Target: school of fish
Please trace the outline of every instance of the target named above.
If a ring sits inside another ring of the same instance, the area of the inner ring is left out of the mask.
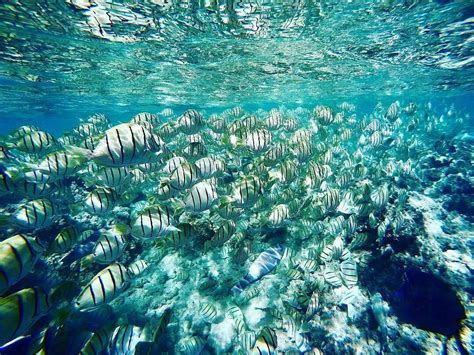
[[[194,310],[206,325],[228,318],[237,330],[230,353],[249,354],[277,354],[285,343],[285,353],[321,353],[311,334],[312,324],[321,310],[321,300],[329,289],[341,287],[347,290],[345,304],[350,305],[361,275],[366,272],[372,249],[393,238],[404,225],[412,222],[404,209],[410,192],[419,183],[418,158],[431,149],[446,125],[462,125],[463,117],[450,109],[436,113],[431,104],[396,101],[388,105],[378,103],[370,113],[360,113],[354,104],[343,102],[334,106],[319,105],[312,109],[282,107],[265,111],[247,112],[240,106],[210,115],[191,108],[178,116],[169,108],[157,114],[139,113],[126,123],[114,124],[100,113],[82,120],[75,129],[57,138],[35,126],[22,126],[0,140],[0,349],[5,350],[23,343],[29,353],[134,354],[176,353],[185,354],[210,353],[206,332],[191,328],[171,349],[164,350],[166,327],[179,321],[179,314],[190,310],[168,307],[146,325],[131,324],[126,317],[104,317],[109,320],[98,324],[91,321],[103,312],[113,312],[114,304],[137,279],[151,280],[151,265],[160,269],[160,260],[151,260],[149,250],[159,251],[162,256],[170,253],[215,255],[233,271],[224,279],[198,274],[200,285],[193,287],[208,300]],[[256,329],[250,325],[243,311],[252,299],[268,291],[258,287],[262,280],[270,280],[279,274],[279,307],[262,307],[265,318]],[[381,339],[388,342],[382,296],[378,293],[372,296]],[[192,267],[175,274],[176,280],[185,283],[194,272]],[[76,333],[74,342],[66,335]]]

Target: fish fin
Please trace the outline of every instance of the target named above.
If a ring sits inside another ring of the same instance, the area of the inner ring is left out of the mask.
[[[92,265],[94,261],[93,255],[91,254],[84,257],[80,260],[80,271],[83,271]]]
[[[64,148],[71,156],[76,157],[81,159],[85,159],[84,162],[93,158],[93,151],[92,151],[88,149],[75,146],[71,145],[66,145]]]

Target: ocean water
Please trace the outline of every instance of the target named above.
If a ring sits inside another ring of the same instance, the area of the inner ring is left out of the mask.
[[[0,353],[103,354],[286,354],[473,353],[473,228],[474,6],[472,1],[226,1],[4,0],[0,4]]]

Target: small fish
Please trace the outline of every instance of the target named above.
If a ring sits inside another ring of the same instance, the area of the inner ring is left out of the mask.
[[[251,353],[253,355],[272,355],[277,353],[276,349],[278,345],[276,333],[274,330],[268,327],[264,327],[260,332],[257,338],[254,346]]]
[[[28,202],[19,206],[13,215],[13,219],[16,224],[22,227],[31,229],[47,227],[51,224],[54,216],[55,216],[57,208],[55,206],[50,200],[46,199],[37,199]]]
[[[132,225],[131,235],[135,238],[141,239],[156,238],[160,236],[168,234],[171,232],[176,231],[177,228],[173,226],[174,222],[171,210],[166,206],[152,205],[141,211]]]
[[[120,325],[113,331],[110,343],[111,345],[111,354],[117,355],[121,354],[126,355],[132,355],[135,353],[135,349],[138,343],[143,341],[147,341],[147,335],[144,328],[132,325]]]
[[[125,286],[129,278],[128,276],[127,269],[122,265],[118,263],[110,265],[99,272],[83,289],[79,295],[75,300],[73,304],[76,309],[82,310],[94,308],[100,305],[111,301],[118,296]]]
[[[56,236],[51,245],[51,250],[58,253],[64,253],[70,250],[78,240],[78,234],[75,228],[71,226],[69,226],[60,231],[60,233]]]
[[[218,197],[215,184],[211,182],[207,181],[202,181],[191,187],[190,191],[184,199],[185,208],[193,212],[197,213],[205,211],[210,209]]]
[[[119,201],[119,197],[117,193],[114,189],[109,188],[99,187],[92,191],[86,196],[85,205],[86,209],[95,214],[101,215],[109,212],[117,205]]]
[[[139,275],[143,273],[149,266],[149,263],[144,260],[141,260],[141,259],[132,263],[128,266],[127,271],[130,277],[134,277]]]
[[[184,133],[189,135],[198,133],[204,126],[204,122],[203,117],[199,112],[193,109],[190,109],[185,112],[178,118],[177,122],[177,126],[180,131]]]
[[[176,347],[177,353],[185,355],[195,355],[200,354],[206,343],[206,342],[202,337],[198,336],[190,336],[192,337],[187,337],[180,340],[177,345]]]

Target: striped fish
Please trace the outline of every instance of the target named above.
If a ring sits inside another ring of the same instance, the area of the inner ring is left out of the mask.
[[[285,131],[290,132],[296,131],[298,124],[297,120],[293,117],[290,117],[286,119],[283,124]]]
[[[348,259],[341,262],[340,267],[341,276],[343,281],[346,286],[346,287],[351,288],[357,284],[358,278],[357,270],[357,266],[356,262],[352,259]]]
[[[190,224],[182,223],[177,225],[176,230],[171,231],[171,232],[166,238],[167,244],[168,244],[175,248],[179,247],[185,244],[193,238],[195,234],[193,227]]]
[[[103,186],[115,188],[129,183],[132,177],[131,173],[127,167],[104,167],[98,171],[94,174],[94,178],[98,180],[97,183],[98,185]]]
[[[265,129],[258,129],[254,131],[247,135],[245,143],[246,143],[247,147],[256,152],[260,152],[264,150],[269,147],[272,141],[272,133]]]
[[[0,299],[0,346],[1,346],[14,339],[25,334],[37,320],[47,313],[50,307],[49,303],[48,296],[41,288],[27,288],[21,290],[6,297]]]
[[[84,138],[96,135],[100,133],[100,130],[98,126],[91,122],[87,122],[81,124],[76,128],[72,131],[76,134]]]
[[[254,205],[257,201],[259,197],[263,194],[263,184],[259,177],[252,175],[242,177],[235,185],[233,191],[233,202],[236,206],[241,207],[250,207]]]
[[[139,342],[143,342],[148,340],[146,334],[145,329],[137,326],[131,325],[121,325],[116,327],[112,334],[111,343],[111,354],[118,355],[131,355],[135,354],[135,348]]]
[[[188,135],[198,133],[204,126],[204,122],[203,117],[197,110],[191,109],[186,111],[178,118],[177,122],[177,126],[181,132]]]
[[[170,186],[178,190],[183,190],[189,188],[201,180],[201,174],[200,170],[196,165],[191,163],[187,162],[183,163],[171,172],[169,179]]]
[[[35,228],[39,228],[46,227],[50,225],[54,216],[56,212],[56,209],[54,205],[50,200],[46,199],[36,199],[19,206],[13,215],[13,219],[16,224],[22,227],[34,229]]]
[[[142,210],[132,225],[132,229],[131,233],[134,238],[142,239],[153,238],[168,234],[171,232],[176,231],[176,227],[173,228],[174,220],[170,209],[166,206],[153,205]]]
[[[313,149],[311,141],[307,140],[300,140],[294,148],[293,151],[297,159],[301,162],[305,162],[309,160],[313,155]]]
[[[52,185],[45,183],[37,183],[31,182],[27,180],[21,180],[15,183],[15,188],[16,192],[28,198],[37,198],[44,197],[52,193],[56,189]]]
[[[281,259],[285,251],[285,247],[281,245],[277,245],[276,247],[272,247],[266,250],[260,254],[250,266],[247,275],[238,282],[231,290],[236,294],[240,294],[249,284],[254,282],[260,279],[264,276],[270,272],[277,266]]]
[[[111,211],[117,204],[119,200],[118,194],[113,189],[100,187],[92,191],[86,196],[85,205],[86,209],[95,214],[104,214]]]
[[[250,353],[254,347],[257,339],[257,336],[255,332],[251,331],[244,331],[246,332],[239,333],[238,336],[239,346],[242,351],[246,354]]]
[[[103,328],[92,334],[80,351],[78,355],[95,355],[105,353],[107,350],[112,337],[113,329],[107,326]]]
[[[101,234],[94,247],[92,254],[92,258],[94,262],[101,264],[109,264],[114,261],[118,259],[123,253],[127,244],[127,239],[126,239],[124,231],[119,228],[113,228]]]
[[[218,174],[218,173],[223,172],[225,168],[225,164],[222,160],[210,157],[205,157],[200,159],[195,162],[196,166],[200,169],[201,175],[203,179],[207,179]]]
[[[279,180],[282,184],[288,185],[292,183],[294,181],[298,174],[297,165],[294,161],[290,160],[288,160],[281,163],[275,175]]]
[[[214,233],[210,242],[210,245],[214,247],[222,246],[225,242],[229,240],[235,232],[236,231],[236,227],[235,222],[229,220],[225,220]]]
[[[286,145],[280,142],[276,142],[269,150],[268,149],[264,156],[264,160],[267,165],[272,165],[276,163],[283,158],[287,154],[288,150]]]
[[[280,226],[283,222],[289,218],[289,211],[288,206],[283,204],[279,204],[272,209],[269,215],[268,219],[270,223],[273,227]]]
[[[12,156],[10,155],[8,150],[6,146],[0,145],[0,162],[7,162],[11,160],[12,160]]]
[[[398,118],[399,113],[400,109],[400,102],[398,101],[396,101],[392,103],[387,110],[385,117],[390,120],[392,121]]]
[[[155,195],[158,200],[163,201],[167,200],[175,196],[179,193],[179,190],[173,188],[169,182],[165,182],[159,184],[155,191],[156,193]]]
[[[212,131],[216,133],[224,133],[227,127],[227,123],[225,119],[218,117],[209,120],[209,125]]]
[[[206,155],[207,155],[207,150],[204,144],[199,142],[193,142],[188,144],[182,151],[185,156],[189,159],[193,161]]]
[[[340,195],[339,190],[335,189],[328,188],[323,194],[322,197],[322,203],[325,209],[329,211],[336,209],[340,202]]]
[[[325,281],[334,287],[338,287],[342,285],[342,280],[340,275],[338,271],[331,265],[326,265],[325,269],[324,270],[324,277]]]
[[[261,330],[258,336],[254,346],[251,353],[253,355],[270,355],[277,354],[276,348],[278,347],[276,332],[270,328],[266,327]]]
[[[320,124],[325,126],[330,124],[334,122],[334,117],[332,111],[329,107],[325,106],[318,106],[313,111],[314,115],[317,119]]]
[[[210,303],[202,303],[199,307],[198,311],[201,317],[208,322],[213,323],[216,321],[218,315],[216,307],[214,306]]]
[[[376,190],[371,194],[371,199],[376,207],[380,209],[384,207],[388,202],[389,198],[389,191],[388,186],[389,185],[385,184],[383,186]]]
[[[141,112],[134,116],[131,120],[132,123],[136,123],[141,124],[139,123],[147,122],[153,125],[154,126],[158,126],[156,125],[160,124],[160,119],[158,115],[149,113],[147,112]]]
[[[45,157],[38,165],[30,165],[30,169],[31,168],[35,170],[48,176],[48,180],[44,182],[49,182],[54,181],[68,177],[76,173],[82,166],[83,168],[84,160],[82,157],[75,156],[65,151],[59,151],[50,154]],[[36,181],[38,182],[42,182],[44,181]]]
[[[29,273],[44,250],[43,246],[36,240],[32,237],[24,234],[17,234],[0,242],[0,296],[11,286],[15,284],[23,278]]]
[[[170,174],[177,168],[182,164],[186,162],[186,160],[185,158],[180,156],[175,156],[177,157],[173,157],[166,161],[165,166],[160,171],[166,174]]]
[[[129,265],[127,270],[130,277],[134,277],[139,275],[145,271],[149,266],[149,263],[144,260],[140,259],[141,260],[137,260]]]
[[[57,146],[57,142],[54,137],[50,134],[46,132],[42,131],[32,131],[32,132],[22,135],[16,143],[15,148],[23,152],[31,154],[43,154],[49,152]]]
[[[113,127],[105,131],[105,135],[97,144],[92,153],[88,154],[96,163],[107,166],[116,167],[127,166],[133,164],[145,163],[156,160],[159,156],[161,146],[156,137],[148,130],[139,124],[131,123],[125,123]]]
[[[174,111],[170,108],[166,108],[162,110],[160,114],[164,117],[170,117],[174,115]]]
[[[208,181],[202,181],[191,187],[190,191],[184,199],[185,207],[188,210],[196,213],[205,211],[211,208],[214,203],[218,197],[215,185]]]
[[[83,289],[74,302],[74,307],[81,310],[94,308],[103,304],[111,301],[117,297],[123,289],[129,279],[128,276],[127,269],[122,265],[118,263],[115,263],[100,271]]]
[[[59,253],[64,253],[71,249],[75,245],[78,240],[78,234],[74,227],[70,226],[60,231],[53,241],[50,247],[52,251]]]
[[[296,269],[290,269],[285,272],[285,277],[291,280],[295,280],[300,279],[303,277],[303,273],[300,271]]]
[[[282,126],[283,122],[283,118],[281,114],[278,110],[274,109],[270,109],[269,115],[266,120],[266,125],[267,125],[269,129],[276,130],[280,128]]]
[[[313,293],[310,298],[310,299],[306,312],[306,317],[309,319],[311,319],[317,312],[319,308],[319,295],[317,292],[313,292]]]
[[[299,267],[304,271],[312,273],[316,271],[318,267],[318,263],[315,260],[311,259],[304,259],[299,263]]]
[[[205,345],[206,341],[202,338],[199,336],[190,336],[192,337],[187,337],[180,340],[177,345],[176,348],[176,353],[186,355],[195,355],[200,354]]]

